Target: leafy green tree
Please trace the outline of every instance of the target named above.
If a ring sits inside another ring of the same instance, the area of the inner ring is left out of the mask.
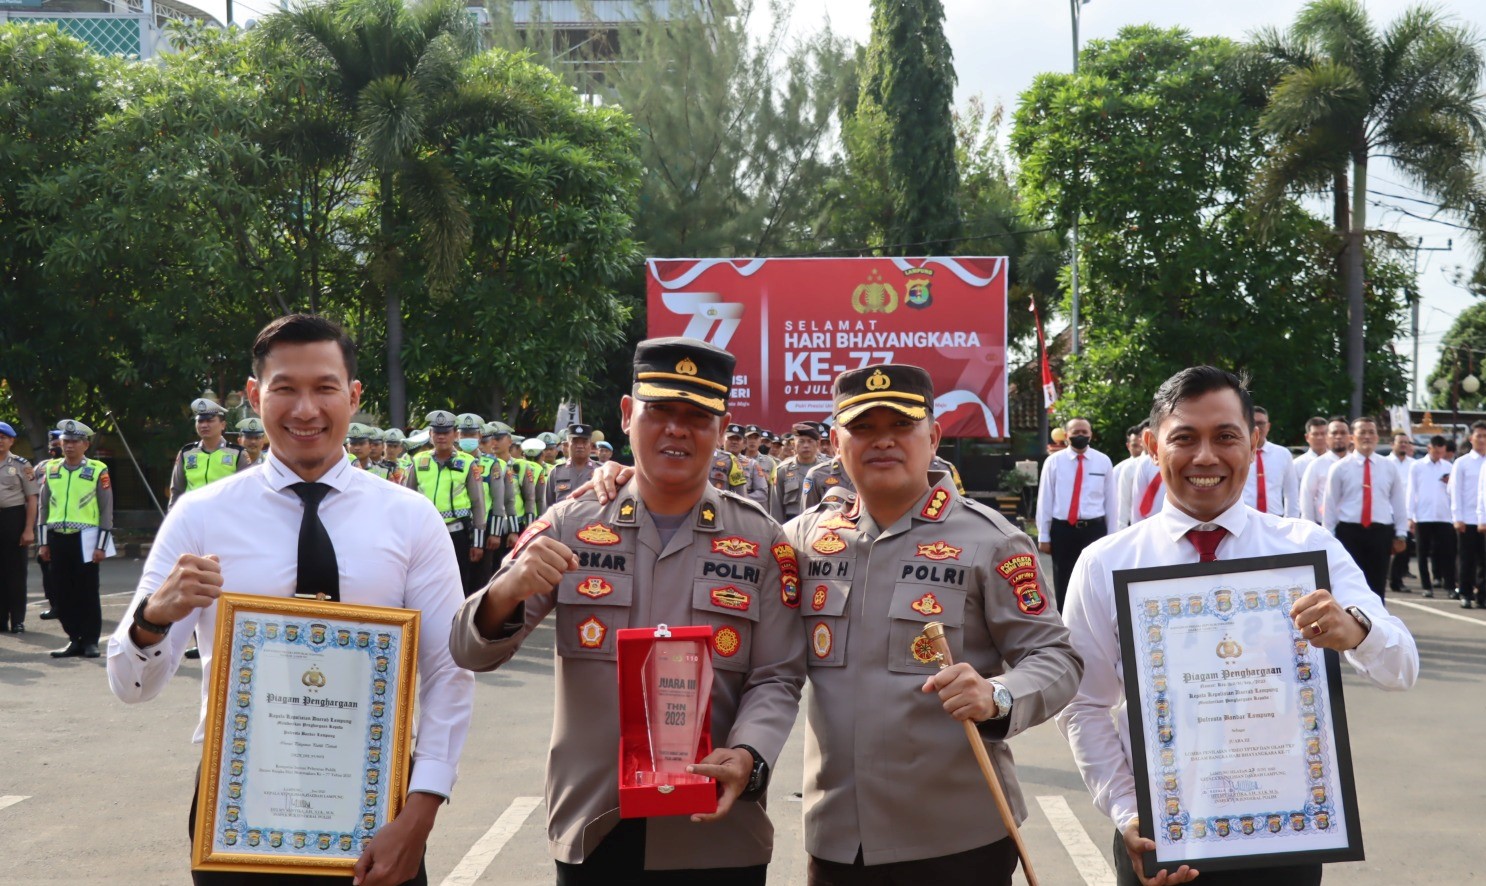
[[[953,117],[953,93],[956,81],[951,50],[943,29],[944,15],[942,0],[872,0],[872,35],[866,51],[857,109],[851,127],[861,129],[853,137],[872,141],[883,155],[890,206],[885,235],[889,244],[910,244],[890,250],[897,253],[946,254],[959,233],[958,184]]]
[[[1478,303],[1469,307],[1458,316],[1445,335],[1441,344],[1439,361],[1427,381],[1430,407],[1439,410],[1453,409],[1480,410],[1486,407],[1486,381],[1473,393],[1466,391],[1462,385],[1463,380],[1472,375],[1479,381],[1486,376],[1486,303]]]
[[[1256,34],[1251,50],[1271,88],[1261,127],[1274,138],[1256,178],[1261,211],[1289,192],[1331,193],[1336,235],[1344,244],[1339,265],[1348,308],[1346,367],[1351,382],[1350,411],[1354,417],[1364,409],[1364,365],[1370,352],[1365,335],[1367,286],[1364,255],[1369,160],[1385,155],[1412,184],[1438,199],[1446,210],[1465,217],[1480,210],[1484,193],[1476,167],[1486,146],[1486,104],[1481,95],[1483,56],[1479,35],[1433,8],[1415,5],[1379,33],[1360,0],[1314,0],[1305,6],[1288,32],[1270,28]]]
[[[1020,186],[1032,210],[1063,230],[1080,218],[1087,332],[1084,352],[1065,366],[1064,410],[1090,416],[1104,439],[1120,439],[1123,429],[1147,413],[1154,388],[1176,370],[1198,363],[1214,363],[1251,373],[1257,398],[1268,407],[1278,427],[1297,433],[1307,416],[1345,404],[1347,381],[1339,372],[1346,306],[1333,290],[1323,224],[1287,200],[1271,206],[1267,239],[1256,232],[1247,202],[1251,172],[1264,153],[1260,93],[1247,87],[1232,62],[1237,48],[1229,41],[1145,26],[1125,28],[1115,40],[1091,42],[1083,54],[1078,74],[1043,74],[1023,96],[1012,136],[1012,149],[1020,161]],[[1386,350],[1397,329],[1408,272],[1381,253],[1374,261],[1368,332],[1375,359],[1369,363],[1369,401],[1380,406],[1405,387],[1401,359]]]
[[[404,365],[404,299],[415,294],[407,274],[409,259],[402,235],[410,222],[420,235],[427,273],[421,282],[436,294],[447,293],[457,280],[469,246],[471,224],[464,194],[443,153],[431,150],[430,123],[472,98],[460,90],[459,72],[476,47],[469,16],[460,0],[334,0],[322,5],[305,5],[270,17],[263,23],[269,34],[297,47],[307,58],[329,62],[336,74],[335,101],[354,118],[353,151],[367,172],[364,195],[375,219],[369,253],[371,283],[380,293],[384,307],[387,404],[391,425],[405,425],[408,399]]]
[[[100,376],[105,376],[113,367],[88,365],[97,355],[112,353],[105,330],[95,319],[104,311],[102,293],[59,292],[47,284],[44,251],[50,236],[51,210],[26,207],[23,195],[32,182],[48,177],[84,155],[91,134],[112,107],[111,82],[118,74],[119,62],[99,57],[80,41],[60,33],[54,25],[0,24],[0,317],[0,407],[18,417],[32,446],[45,447],[47,429],[59,414],[87,404]]]

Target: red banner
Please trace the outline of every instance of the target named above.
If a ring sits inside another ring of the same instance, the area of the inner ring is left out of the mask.
[[[682,335],[707,341],[733,353],[738,360],[730,403],[735,422],[756,424],[782,434],[801,420],[826,420],[831,413],[831,382],[841,371],[891,361],[922,366],[932,375],[936,393],[935,412],[947,437],[1003,437],[1008,433],[1006,343],[1007,260],[1003,258],[892,258],[650,259],[647,264],[648,332],[651,337]]]

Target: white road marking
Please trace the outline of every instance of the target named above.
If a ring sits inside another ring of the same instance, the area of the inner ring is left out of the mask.
[[[504,846],[519,830],[530,813],[542,804],[542,797],[517,797],[442,882],[442,886],[473,886],[479,879]]]
[[[1086,886],[1115,886],[1116,882],[1114,874],[1105,858],[1072,811],[1066,799],[1061,795],[1037,796],[1038,802],[1079,873]]]
[[[1447,618],[1486,627],[1486,620],[1464,616],[1424,604],[1416,603],[1394,599],[1390,599],[1387,603],[1387,607],[1401,606]]]
[[[0,796],[0,810],[7,808],[29,798],[28,796],[10,795],[5,796]]]

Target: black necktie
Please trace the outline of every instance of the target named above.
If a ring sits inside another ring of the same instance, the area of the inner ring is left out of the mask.
[[[313,595],[323,593],[331,601],[340,601],[338,565],[333,545],[328,533],[318,514],[319,504],[332,487],[321,483],[301,482],[289,486],[302,500],[305,506],[298,542],[298,571],[296,585],[296,595]]]

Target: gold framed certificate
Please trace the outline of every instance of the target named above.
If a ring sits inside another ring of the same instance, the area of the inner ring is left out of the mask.
[[[379,828],[401,813],[407,786],[411,759],[411,733],[420,615],[417,611],[322,601],[225,593],[219,596],[193,846],[193,869],[346,876]]]

